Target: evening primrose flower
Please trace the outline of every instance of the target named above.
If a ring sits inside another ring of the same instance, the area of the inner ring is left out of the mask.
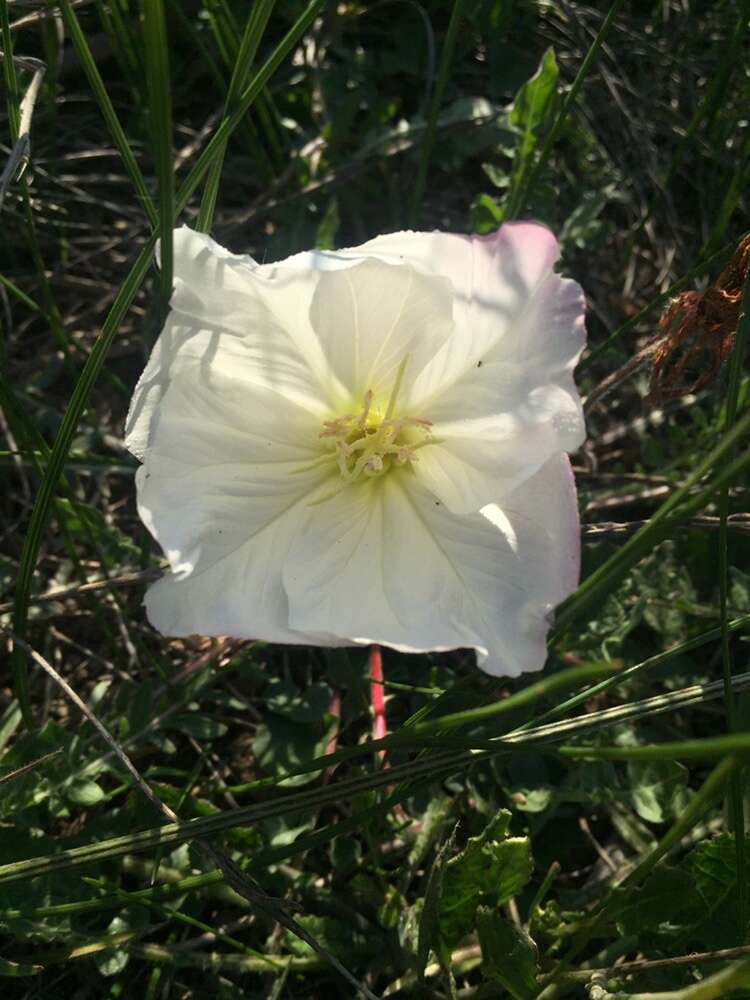
[[[484,671],[510,675],[543,667],[551,611],[578,584],[580,539],[574,480],[566,453],[579,447],[585,435],[580,401],[571,375],[584,343],[584,301],[579,285],[554,273],[559,247],[548,229],[533,223],[509,223],[488,237],[406,232],[381,236],[348,251],[300,253],[276,264],[257,265],[250,257],[234,255],[199,233],[181,227],[174,237],[174,292],[165,326],[134,393],[127,424],[127,446],[143,462],[136,476],[139,514],[166,554],[172,570],[145,595],[148,618],[165,635],[207,634],[329,646],[378,643],[408,652],[473,647]]]

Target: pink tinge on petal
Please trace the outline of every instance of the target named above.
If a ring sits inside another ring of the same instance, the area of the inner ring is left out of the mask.
[[[517,271],[530,293],[552,269],[560,254],[558,241],[549,229],[543,225],[535,222],[520,221],[505,223],[496,232],[483,236],[472,236],[472,241],[475,245],[475,253],[488,254],[494,264],[498,258],[504,258],[510,255],[515,259]]]
[[[406,261],[426,272],[448,277],[452,280],[456,293],[462,297],[470,297],[476,293],[484,297],[492,292],[492,285],[500,276],[492,270],[501,261],[508,263],[511,258],[515,261],[515,269],[527,290],[533,289],[542,277],[551,270],[559,255],[559,244],[550,230],[538,222],[522,221],[505,223],[496,232],[483,236],[472,236],[452,233],[403,231],[378,236],[359,247],[346,250],[341,253],[355,255],[370,254],[388,259]]]

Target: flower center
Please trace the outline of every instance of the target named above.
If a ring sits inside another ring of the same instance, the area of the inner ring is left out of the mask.
[[[319,437],[330,444],[341,475],[347,483],[354,483],[362,477],[372,477],[384,474],[392,465],[403,466],[416,460],[415,450],[433,442],[428,429],[432,426],[429,421],[413,417],[402,417],[394,418],[380,415],[372,406],[373,393],[370,389],[365,395],[361,412],[357,414],[348,414],[325,422]]]
[[[369,389],[364,396],[362,410],[357,414],[347,414],[324,422],[319,437],[329,445],[345,483],[353,483],[364,477],[380,476],[393,466],[402,466],[416,461],[415,451],[435,441],[430,434],[431,421],[409,416],[393,417],[396,402],[408,359],[408,354],[401,363],[384,413],[373,405],[373,392]]]

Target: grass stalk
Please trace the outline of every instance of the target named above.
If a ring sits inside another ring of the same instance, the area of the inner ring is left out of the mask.
[[[34,572],[57,486],[79,422],[94,383],[102,368],[118,328],[140,287],[150,267],[157,236],[154,232],[143,247],[112,304],[99,336],[78,379],[51,451],[45,474],[34,502],[21,555],[15,593],[13,627],[15,633],[23,637],[27,626],[29,600]],[[207,170],[262,89],[322,7],[324,0],[311,0],[244,91],[234,112],[224,120],[204,150],[177,194],[175,209],[175,219],[181,214]],[[11,656],[15,691],[27,727],[34,726],[29,697],[28,666],[26,655],[20,647],[15,647]]]
[[[0,5],[0,30],[2,35],[3,49],[3,72],[6,94],[6,104],[8,115],[11,146],[19,139],[20,126],[20,94],[13,56],[14,49],[8,13],[8,3],[3,1]]]
[[[721,488],[732,483],[750,464],[750,451],[746,451],[738,458],[725,464],[726,459],[733,451],[738,441],[750,431],[750,413],[748,413],[727,432],[717,446],[710,452],[685,481],[654,514],[648,523],[641,528],[609,559],[584,581],[572,597],[562,604],[557,616],[555,631],[550,641],[554,641],[562,630],[596,599],[603,599],[616,583],[658,542],[666,538],[674,527],[700,510]],[[690,497],[690,492],[712,469],[719,469],[715,480]]]
[[[254,4],[247,20],[229,85],[225,106],[225,118],[229,114],[246,84],[262,37],[276,0],[261,0]],[[197,231],[208,232],[213,222],[227,141],[226,140],[217,152],[208,172],[203,196],[196,225]]]
[[[70,0],[61,0],[61,8],[67,33],[75,49],[89,84],[120,156],[124,168],[152,227],[158,227],[158,216],[140,168],[117,115],[79,21]]]
[[[597,58],[599,51],[611,28],[625,0],[613,0],[595,37],[585,56],[555,120],[543,143],[535,164],[526,177],[522,178],[517,190],[512,196],[506,209],[505,220],[512,220],[521,214],[534,189],[535,185],[541,176],[553,147],[557,140],[591,67]]]
[[[408,224],[413,227],[417,225],[423,201],[430,161],[434,144],[438,116],[451,69],[459,29],[462,19],[466,0],[454,0],[450,19],[441,54],[437,81],[433,91],[429,106],[426,128],[420,149],[420,156]]]
[[[88,865],[138,852],[161,848],[211,836],[226,830],[278,816],[310,810],[315,811],[327,804],[404,781],[413,788],[415,783],[433,781],[472,766],[482,760],[509,754],[517,749],[508,743],[479,741],[483,748],[475,752],[439,752],[382,770],[377,770],[316,788],[287,794],[282,800],[255,803],[248,806],[158,827],[65,850],[56,854],[23,860],[0,866],[0,885]],[[736,733],[717,737],[634,747],[585,747],[561,746],[553,750],[541,744],[533,747],[538,751],[572,759],[583,758],[634,761],[667,760],[708,761],[720,758],[725,765],[730,759],[733,767],[737,755],[750,756],[750,734]],[[684,823],[693,813],[686,812],[681,819]]]
[[[158,185],[160,254],[159,271],[160,297],[160,326],[167,313],[171,296],[173,279],[173,228],[175,217],[172,136],[171,86],[169,69],[166,24],[162,0],[141,0],[144,34],[146,78],[149,98],[149,120]]]

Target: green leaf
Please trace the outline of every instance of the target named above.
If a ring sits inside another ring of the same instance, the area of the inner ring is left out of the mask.
[[[563,253],[569,253],[573,248],[582,249],[594,242],[603,230],[604,224],[600,217],[602,212],[609,202],[617,199],[617,185],[609,184],[599,190],[592,190],[584,193],[579,203],[565,221],[560,231],[559,238]]]
[[[508,765],[510,782],[506,787],[516,810],[532,813],[541,812],[550,804],[553,797],[554,789],[544,758],[540,754],[526,753],[514,755]]]
[[[123,971],[129,962],[130,956],[127,950],[122,948],[115,948],[93,956],[99,972],[103,977],[108,978],[114,976]],[[108,935],[114,935],[132,929],[129,921],[118,915],[111,920],[107,929]]]
[[[274,678],[269,683],[264,692],[264,700],[270,712],[297,723],[306,723],[319,722],[325,714],[331,702],[332,694],[331,688],[323,682],[312,684],[300,691],[286,679]]]
[[[83,779],[75,779],[65,790],[65,795],[72,802],[84,806],[93,806],[104,800],[106,794],[97,783],[91,780]]]
[[[687,855],[679,866],[661,866],[654,871],[639,890],[630,893],[615,915],[622,933],[644,936],[646,945],[655,943],[673,953],[675,948],[705,951],[736,945],[744,938],[739,922],[739,897],[734,836],[726,834],[700,844]],[[750,878],[750,863],[745,870],[745,882]]]
[[[487,194],[481,194],[472,205],[470,216],[470,223],[472,231],[482,235],[489,233],[497,229],[503,219],[503,209],[493,197]]]
[[[664,865],[656,870],[644,884],[642,888],[628,893],[616,917],[619,928],[624,935],[639,935],[646,932],[669,931],[683,925],[692,925],[699,917],[701,902],[689,873],[681,868]]]
[[[550,128],[557,108],[557,88],[559,73],[554,53],[551,48],[544,53],[536,72],[518,91],[510,115],[510,124],[519,134],[515,153],[506,216],[512,219],[521,207],[520,201],[533,165],[537,151]]]
[[[440,946],[440,906],[443,889],[443,880],[448,856],[454,845],[457,827],[454,828],[438,852],[432,867],[426,888],[423,905],[419,917],[417,953],[417,970],[419,977],[423,975],[431,949],[435,948],[442,959],[442,952]]]
[[[329,250],[335,249],[336,243],[336,236],[340,226],[340,215],[337,196],[332,196],[329,200],[326,210],[318,226],[316,236],[315,243],[316,249]]]
[[[537,949],[531,937],[524,931],[489,907],[480,906],[476,913],[477,926],[482,954],[482,975],[491,982],[499,984],[516,1000],[530,1000],[538,994],[537,975]]]
[[[196,713],[186,713],[175,717],[164,724],[164,728],[181,731],[200,740],[207,740],[219,738],[227,732],[227,725],[207,716]]]
[[[723,834],[715,839],[698,845],[686,859],[686,866],[702,902],[701,923],[693,930],[693,938],[697,945],[708,950],[741,944],[746,940],[747,928],[740,927],[740,905],[735,838],[730,834]],[[742,879],[746,886],[750,879],[750,838],[745,838],[745,870]]]
[[[645,762],[632,761],[627,764],[627,773],[631,799],[638,815],[647,822],[662,823],[677,815],[685,801],[688,776],[687,768],[676,761],[662,760]]]
[[[463,851],[447,862],[443,876],[440,904],[440,935],[446,947],[452,948],[474,928],[477,907],[482,903],[496,907],[501,906],[518,893],[529,880],[532,870],[532,862],[529,839],[525,837],[508,837],[507,832],[511,814],[503,809],[479,836],[469,839]]]
[[[317,727],[294,723],[278,715],[269,713],[265,721],[258,727],[253,746],[259,766],[268,773],[278,776],[309,762],[324,753],[328,739],[327,732],[321,735]],[[318,772],[311,772],[297,775],[282,782],[287,787],[303,785],[316,779]]]
[[[312,915],[301,915],[296,918],[298,923],[322,946],[345,962],[350,961],[352,953],[357,947],[361,949],[364,944],[361,934],[351,921],[338,920],[332,917]],[[303,957],[315,954],[310,945],[287,929],[284,935],[285,946],[292,954]]]

